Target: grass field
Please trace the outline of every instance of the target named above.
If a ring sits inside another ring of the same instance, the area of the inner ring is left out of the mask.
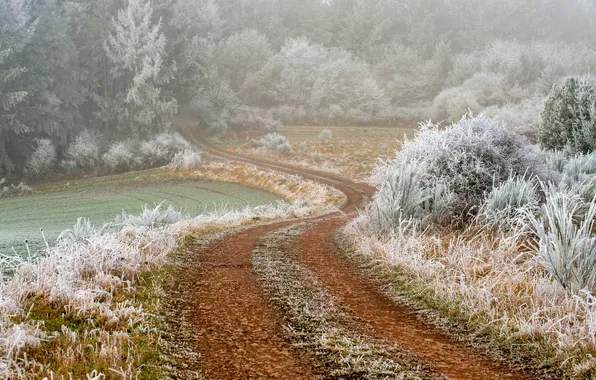
[[[290,126],[284,126],[279,129],[278,133],[287,137],[295,152],[288,156],[276,156],[276,159],[306,167],[315,167],[321,169],[340,173],[345,176],[358,179],[366,178],[375,166],[378,159],[392,158],[404,136],[412,137],[417,128],[344,126],[338,127]],[[244,135],[231,135],[216,143],[221,147],[243,153],[251,153],[252,149],[249,144],[250,139],[256,136]],[[321,144],[318,136],[323,129],[331,129],[333,137],[328,144]],[[302,142],[306,143],[307,148],[304,152],[299,147]]]
[[[165,201],[164,206],[171,205],[185,214],[196,216],[226,206],[233,209],[270,203],[280,200],[276,195],[239,185],[219,182],[205,182],[190,178],[185,178],[183,174],[158,170],[141,173],[78,181],[70,183],[47,184],[40,187],[40,192],[30,196],[0,199],[0,253],[11,254],[13,246],[20,253],[26,252],[23,241],[29,239],[33,251],[44,246],[40,231],[42,227],[50,244],[54,241],[58,234],[66,228],[72,227],[78,217],[88,217],[98,228],[111,221],[124,210],[134,214],[138,213],[143,205],[151,206]]]

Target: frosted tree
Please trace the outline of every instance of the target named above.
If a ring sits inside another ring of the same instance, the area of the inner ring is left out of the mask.
[[[311,98],[309,103],[314,109],[325,108],[332,106],[339,106],[343,112],[354,112],[358,111],[362,114],[371,115],[385,107],[385,97],[371,73],[369,66],[365,63],[353,57],[350,53],[341,50],[330,53],[328,59],[319,68],[317,72],[317,78],[314,84]]]
[[[115,97],[106,101],[102,108],[109,108],[116,111],[111,113],[111,119],[116,121],[116,126],[119,130],[138,135],[146,135],[168,128],[177,108],[177,102],[163,93],[162,87],[170,81],[175,67],[167,67],[166,42],[165,36],[161,31],[161,20],[156,23],[152,20],[153,11],[149,1],[141,0],[129,0],[126,8],[119,11],[116,18],[112,22],[113,31],[105,42],[104,47],[108,58],[112,65],[111,73],[114,79]]]
[[[2,0],[0,4],[0,175],[14,170],[14,164],[8,152],[9,145],[16,135],[29,131],[26,118],[21,109],[26,104],[29,93],[22,83],[23,76],[27,72],[27,68],[22,66],[19,58],[22,51],[30,41],[35,29],[35,22],[31,22],[30,9],[26,0]]]
[[[387,42],[388,30],[391,25],[390,17],[382,2],[366,0],[357,0],[354,6],[344,17],[341,24],[339,35],[340,46],[353,52],[361,56],[370,56],[379,52],[374,52],[375,49],[380,49],[383,42]]]
[[[596,89],[586,82],[572,77],[566,79],[563,85],[554,87],[546,102],[542,117],[542,123],[539,129],[538,137],[543,147],[551,149],[560,149],[567,148],[573,151],[586,153],[596,149]]]
[[[313,44],[307,39],[303,37],[295,39],[288,39],[279,54],[281,59],[278,60],[280,67],[279,79],[273,87],[274,95],[286,104],[295,105],[304,105],[308,103],[310,99],[314,85],[317,79],[317,74],[320,67],[327,59],[328,53],[324,47],[318,44]]]

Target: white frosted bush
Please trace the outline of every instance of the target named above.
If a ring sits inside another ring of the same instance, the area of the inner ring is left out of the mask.
[[[172,160],[168,167],[173,170],[185,170],[183,171],[194,170],[200,168],[202,164],[202,159],[200,153],[193,149],[190,148],[176,154]]]
[[[182,221],[183,217],[182,213],[174,209],[173,205],[169,205],[166,210],[162,208],[163,202],[150,209],[147,205],[143,206],[141,213],[138,215],[131,215],[124,211],[115,220],[115,224],[116,224],[122,227],[143,227],[156,228]]]
[[[529,215],[530,223],[538,237],[538,249],[541,258],[554,277],[566,288],[576,290],[586,289],[592,292],[596,291],[596,238],[594,232],[596,217],[596,202],[590,202],[586,210],[586,203],[577,195],[559,191],[554,188],[550,188],[547,194],[546,202],[542,207],[540,216]]]
[[[539,189],[537,180],[532,180],[518,176],[512,176],[504,182],[490,191],[487,195],[480,209],[479,216],[480,222],[489,228],[499,228],[512,229],[518,226],[522,219],[530,214],[535,214],[540,204],[541,199],[538,190]]]
[[[470,112],[475,113],[479,113],[489,106],[504,104],[512,100],[510,96],[504,91],[504,76],[492,73],[478,73],[466,80],[460,86],[447,89],[438,94],[433,103],[432,108],[432,113],[435,118],[453,122],[460,119],[464,115]]]
[[[422,211],[416,216],[425,222],[446,225],[458,223],[477,214],[486,193],[508,179],[510,175],[533,175],[539,156],[530,144],[520,135],[508,129],[501,123],[481,115],[473,118],[464,118],[460,122],[445,129],[431,123],[423,124],[415,140],[406,140],[395,160],[386,167],[378,169],[376,179],[385,195],[374,198],[379,210],[393,213],[395,209],[408,210],[409,205],[398,203],[402,198],[399,194],[391,195],[392,191],[402,192],[400,172],[409,170],[409,165],[414,165],[417,169],[416,181],[415,185],[428,201],[421,205]],[[385,202],[384,198],[395,199],[392,203]],[[392,210],[386,209],[387,204],[392,204]],[[386,217],[385,220],[393,220],[396,218]]]
[[[98,232],[88,218],[77,218],[77,221],[73,227],[65,230],[58,236],[57,241],[61,241],[66,240],[72,243],[79,243],[84,242],[91,237],[95,235]]]
[[[190,143],[177,133],[161,133],[149,140],[141,143],[139,149],[139,153],[135,159],[138,167],[147,168],[149,167],[162,166],[169,164],[176,154],[190,148]]]
[[[484,112],[487,116],[496,119],[501,120],[517,132],[535,140],[541,120],[541,114],[544,108],[544,98],[540,97],[534,97],[517,102],[510,103],[500,106],[492,106],[487,108]]]
[[[95,134],[88,131],[82,131],[68,147],[65,152],[65,158],[61,165],[65,169],[69,172],[74,172],[93,171],[98,168],[100,160],[101,144],[98,136]]]
[[[251,144],[258,149],[270,153],[275,153],[284,155],[288,155],[292,153],[293,149],[286,136],[275,133],[270,133],[260,139],[255,139],[251,141]]]
[[[0,178],[0,198],[7,197],[16,196],[20,196],[32,193],[34,190],[23,182],[21,182],[17,185],[12,184],[9,186],[5,186],[6,181],[4,178]]]
[[[128,171],[133,169],[136,149],[133,141],[128,141],[124,142],[116,142],[111,145],[107,152],[102,155],[102,160],[105,167],[109,169],[109,171],[118,173]]]
[[[333,136],[332,133],[332,131],[328,129],[323,129],[320,133],[318,137],[320,142],[323,144],[329,144],[329,143]]]
[[[55,147],[51,140],[47,139],[37,139],[36,142],[37,145],[35,150],[32,154],[27,163],[25,170],[26,174],[31,177],[44,177],[52,174],[54,168],[57,160],[57,155]]]

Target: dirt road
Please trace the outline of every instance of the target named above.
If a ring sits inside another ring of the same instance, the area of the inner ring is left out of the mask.
[[[281,378],[286,379],[311,379],[328,377],[323,366],[308,351],[295,349],[287,340],[283,317],[267,298],[251,266],[251,255],[259,239],[274,231],[299,223],[295,221],[257,227],[232,235],[197,253],[195,263],[188,267],[181,278],[185,307],[192,310],[190,321],[198,335],[196,348],[201,356],[199,366],[207,379]],[[453,339],[434,326],[425,322],[409,307],[395,302],[384,295],[373,282],[360,274],[354,265],[340,253],[335,244],[334,232],[353,218],[358,207],[368,200],[375,190],[371,187],[329,174],[306,169],[301,169],[265,160],[245,157],[221,151],[199,139],[191,121],[179,119],[178,124],[185,137],[213,155],[224,159],[244,162],[260,167],[297,175],[329,185],[345,193],[347,202],[340,212],[310,220],[310,226],[292,248],[298,263],[311,271],[331,294],[339,300],[343,309],[354,315],[361,325],[354,328],[366,331],[415,354],[433,371],[451,379],[536,379],[537,375],[512,369],[491,359],[488,355]]]

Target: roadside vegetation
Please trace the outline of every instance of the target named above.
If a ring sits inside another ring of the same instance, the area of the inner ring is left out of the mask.
[[[227,180],[241,181],[244,177],[261,178],[256,186],[295,195],[300,201],[234,209],[228,208],[190,218],[170,206],[145,207],[139,215],[124,212],[114,220],[114,229],[98,228],[85,219],[79,219],[73,227],[62,232],[56,244],[49,245],[40,255],[25,260],[15,256],[5,256],[0,263],[5,277],[0,290],[0,306],[2,322],[0,329],[1,352],[0,373],[4,378],[21,378],[63,376],[98,378],[163,378],[173,364],[162,356],[162,333],[166,328],[163,288],[170,275],[171,257],[187,234],[210,234],[240,226],[325,213],[342,204],[343,198],[326,187],[291,176],[286,176],[239,165],[234,171],[207,170],[203,175],[212,179],[225,174]]]
[[[575,378],[590,377],[594,370],[595,341],[592,333],[595,309],[594,222],[596,213],[595,158],[588,136],[596,130],[593,117],[595,98],[589,84],[571,77],[561,86],[554,87],[543,113],[540,135],[543,149],[508,128],[505,124],[482,115],[465,117],[460,121],[444,128],[431,123],[423,124],[414,139],[405,141],[393,161],[376,169],[371,180],[378,190],[372,202],[346,230],[361,254],[381,261],[407,276],[405,290],[421,292],[424,306],[438,305],[441,312],[454,318],[469,321],[476,333],[487,332],[504,347],[517,344],[532,349],[550,366],[561,366]]]

